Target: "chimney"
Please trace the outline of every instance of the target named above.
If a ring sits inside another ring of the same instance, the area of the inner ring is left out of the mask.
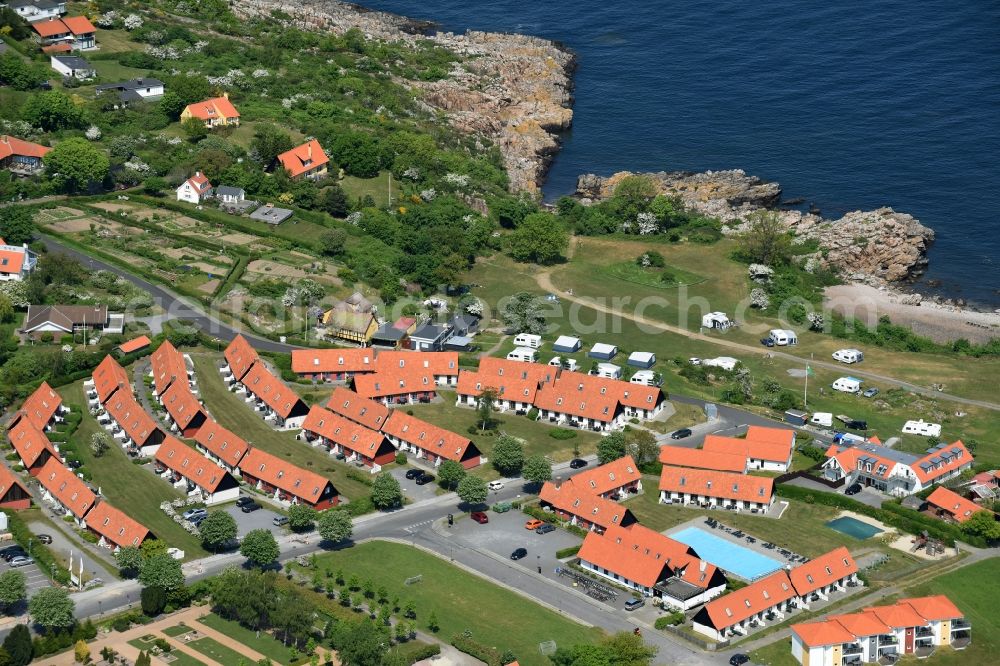
[[[224,91],[223,96],[224,98],[228,100],[229,99],[229,95],[228,91]]]
[[[0,137],[0,141],[4,144],[9,144],[9,139],[8,135],[2,135],[4,136]]]
[[[307,145],[307,155],[309,160],[311,161],[312,159],[312,142],[310,141]]]
[[[554,479],[553,483],[556,490],[559,490],[561,486],[562,482],[562,480],[561,476],[559,476]]]
[[[704,573],[706,570],[707,566],[707,562],[704,560],[700,560],[699,567],[700,572]]]

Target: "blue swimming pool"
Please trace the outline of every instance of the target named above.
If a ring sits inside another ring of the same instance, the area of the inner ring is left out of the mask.
[[[739,545],[696,527],[689,527],[669,535],[673,539],[692,547],[702,559],[726,571],[746,580],[752,580],[782,568],[782,563],[748,548]]]
[[[849,516],[843,516],[826,523],[826,526],[860,540],[864,540],[872,537],[882,532],[882,530],[872,525]]]

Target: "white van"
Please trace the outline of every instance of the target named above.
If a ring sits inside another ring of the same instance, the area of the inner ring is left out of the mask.
[[[542,341],[542,339],[540,335],[525,333],[520,333],[514,339],[514,344],[518,347],[528,347],[534,349],[540,348]]]
[[[861,389],[862,381],[856,378],[850,377],[842,377],[833,382],[832,387],[835,390],[847,393],[851,393],[855,394],[859,393]]]
[[[835,360],[848,364],[858,363],[864,360],[864,355],[862,351],[855,349],[842,349],[833,353],[832,356]]]
[[[773,329],[769,331],[769,339],[777,346],[784,346],[797,345],[797,336],[794,331],[786,329]]]
[[[488,488],[491,491],[497,491],[503,489],[504,485],[502,481],[497,480],[489,481]]]
[[[570,371],[578,371],[578,363],[575,359],[569,358],[566,361],[566,369]],[[549,366],[558,367],[563,367],[563,361],[562,357],[556,356],[551,359],[548,363]]]
[[[832,413],[817,412],[813,414],[812,418],[810,419],[810,423],[816,425],[828,427],[832,427],[832,421],[833,417]]]
[[[535,362],[537,358],[537,350],[526,347],[517,347],[506,356],[506,360],[526,362]]]
[[[620,366],[610,363],[597,363],[596,375],[603,378],[616,379],[620,379],[622,375],[622,371]]]
[[[941,424],[925,422],[922,420],[910,420],[905,423],[902,428],[902,432],[908,434],[914,434],[932,437],[939,437],[941,433]]]

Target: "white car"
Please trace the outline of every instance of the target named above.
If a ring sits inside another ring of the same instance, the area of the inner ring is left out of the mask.
[[[494,480],[489,482],[488,487],[490,491],[496,491],[500,490],[504,488],[504,483],[498,480]]]
[[[688,362],[692,365],[701,365],[702,362],[700,358],[696,357],[691,357]]]

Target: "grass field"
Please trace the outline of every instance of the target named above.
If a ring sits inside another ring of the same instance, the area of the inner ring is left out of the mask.
[[[214,613],[210,613],[198,619],[198,622],[223,634],[235,640],[279,664],[288,664],[289,649],[278,640],[265,633],[259,635],[255,632],[242,626],[238,623],[224,619]]]
[[[640,266],[634,260],[614,263],[603,267],[602,271],[605,275],[628,283],[641,285],[662,290],[667,289],[675,289],[682,285],[690,286],[704,282],[708,279],[698,274],[670,266],[657,268]]]
[[[402,604],[411,599],[416,605],[418,629],[425,631],[431,612],[435,614],[440,626],[439,637],[446,642],[455,634],[470,629],[474,640],[500,650],[511,649],[518,657],[519,663],[531,666],[547,666],[550,662],[538,652],[538,643],[555,639],[560,646],[594,642],[602,636],[600,630],[583,627],[510,591],[458,568],[434,556],[404,545],[375,541],[319,556],[319,567],[333,571],[342,569],[347,577],[357,574],[362,581],[371,578],[387,588],[390,598],[398,595]],[[422,581],[409,586],[404,585],[405,578],[422,575]]]
[[[92,434],[104,430],[88,412],[84,412],[81,424],[73,438],[85,467],[92,475],[92,485],[99,488],[112,505],[124,511],[152,531],[157,537],[171,546],[184,550],[188,560],[205,554],[199,540],[185,531],[159,508],[160,503],[178,498],[182,495],[167,483],[131,462],[119,445],[113,445],[101,458],[94,458],[89,445]],[[59,389],[65,402],[83,406],[87,404],[81,381]]]
[[[245,658],[238,652],[220,643],[214,639],[208,636],[186,643],[187,647],[195,651],[200,653],[224,666],[242,666],[245,662]]]
[[[391,175],[389,171],[382,171],[375,178],[365,179],[347,175],[340,183],[350,202],[354,202],[358,199],[369,195],[373,197],[377,207],[384,208],[388,205],[390,181]],[[400,193],[398,184],[393,184],[393,201],[400,205],[407,205],[399,202]]]
[[[240,436],[253,445],[274,455],[285,457],[295,464],[318,473],[331,480],[339,492],[348,498],[365,496],[371,493],[367,485],[347,477],[346,473],[351,467],[338,462],[331,456],[303,442],[295,440],[295,432],[278,432],[266,423],[239,397],[227,389],[216,366],[219,355],[192,354],[201,395],[212,417],[219,423]]]

